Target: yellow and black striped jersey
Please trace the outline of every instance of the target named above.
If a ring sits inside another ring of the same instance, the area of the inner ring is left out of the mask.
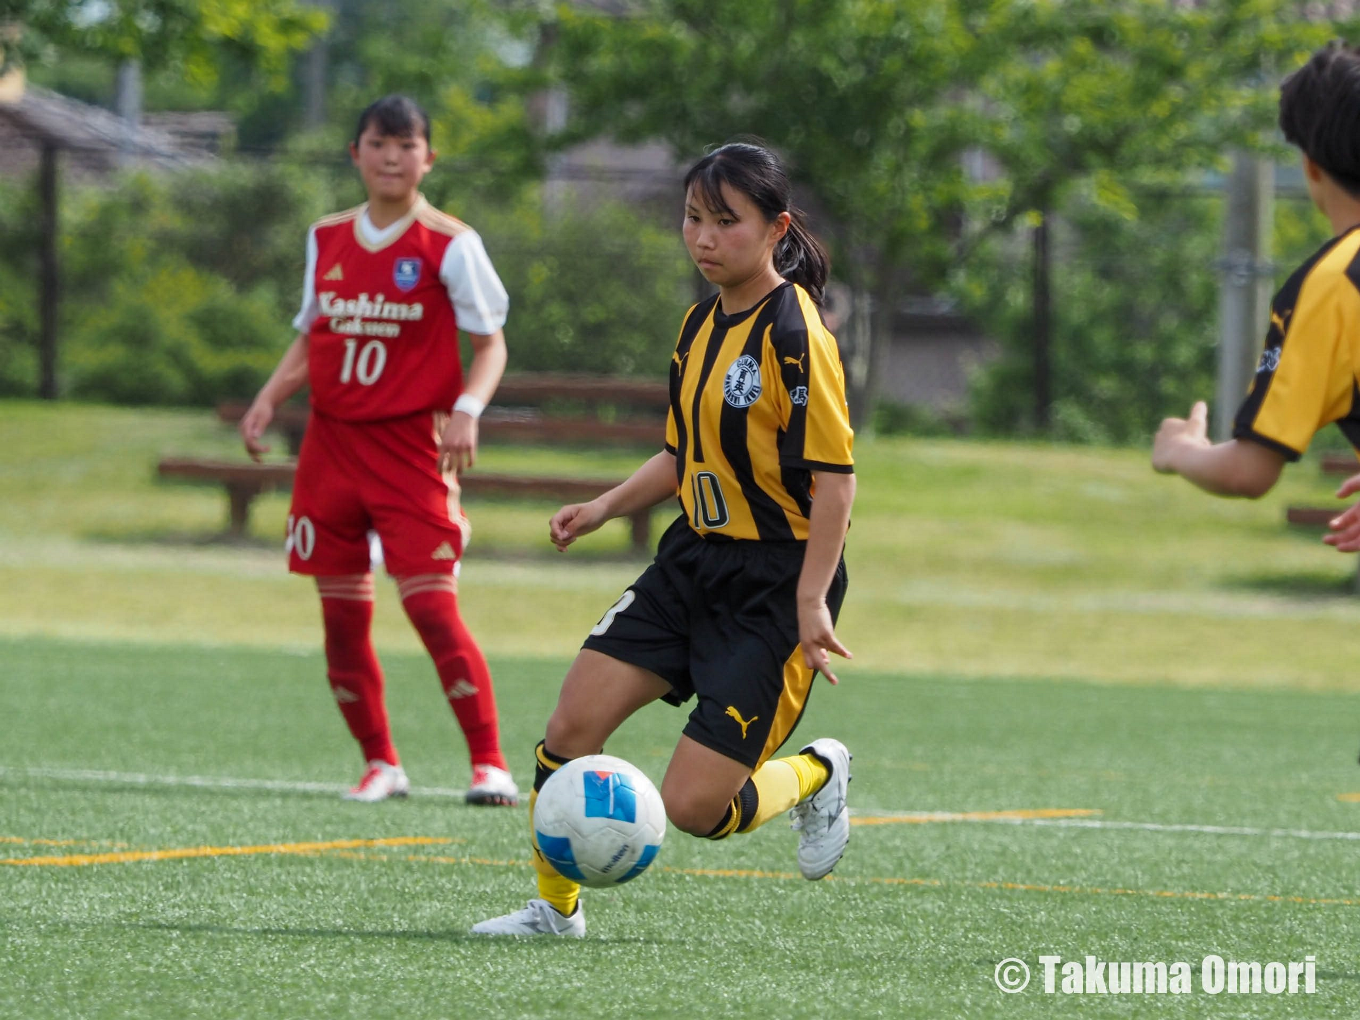
[[[1293,274],[1272,300],[1271,323],[1264,350],[1250,391],[1236,417],[1233,436],[1255,441],[1282,453],[1290,461],[1298,460],[1317,431],[1335,421],[1355,448],[1360,449],[1360,292],[1360,227],[1332,239]]]
[[[748,311],[729,316],[720,311],[717,295],[691,308],[682,327],[670,371],[670,401],[665,448],[676,456],[679,495],[691,527],[701,535],[721,535],[736,539],[785,541],[806,540],[813,493],[812,471],[853,472],[853,436],[846,403],[844,374],[837,345],[807,292],[794,283],[783,283]]]

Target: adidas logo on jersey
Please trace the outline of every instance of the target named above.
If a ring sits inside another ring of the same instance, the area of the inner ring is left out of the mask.
[[[449,700],[452,701],[467,697],[474,696],[479,693],[479,689],[466,679],[459,679],[447,688],[446,694]]]
[[[352,691],[346,688],[337,686],[333,690],[334,697],[337,703],[342,704],[353,704],[360,701],[360,697]]]
[[[321,278],[327,281],[341,281],[344,279],[341,264],[337,263]]]
[[[435,549],[430,558],[434,560],[456,560],[457,556],[448,541],[443,542]]]

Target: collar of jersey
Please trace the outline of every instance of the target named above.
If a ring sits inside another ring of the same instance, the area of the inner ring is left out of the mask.
[[[753,314],[782,290],[793,285],[790,281],[784,281],[749,308],[740,312],[729,315],[721,311],[721,298],[714,302],[714,324],[721,328],[730,328],[740,323]]]
[[[400,238],[415,220],[417,215],[426,203],[425,197],[421,193],[406,215],[381,230],[374,229],[376,234],[369,236],[364,226],[365,221],[372,226],[368,216],[368,206],[366,202],[359,214],[354,221],[354,236],[357,243],[366,250],[373,252],[381,251]]]

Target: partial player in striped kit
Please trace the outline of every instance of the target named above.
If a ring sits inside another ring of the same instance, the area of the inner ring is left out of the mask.
[[[441,683],[469,745],[472,768],[469,802],[513,806],[519,795],[501,752],[495,699],[488,664],[457,611],[457,573],[470,528],[461,508],[458,475],[476,459],[479,416],[500,382],[506,361],[504,327],[508,297],[475,231],[429,205],[418,188],[434,161],[428,116],[412,99],[394,94],[371,104],[360,116],[350,154],[369,195],[365,205],[323,218],[308,231],[302,308],[293,323],[298,335],[240,423],[246,449],[256,459],[269,448],[260,441],[278,405],[309,384],[312,414],[299,458],[287,535],[290,570],[315,577],[322,608],[328,677],[335,699],[368,765],[347,799],[370,802],[407,794],[409,783],[391,738],[384,700],[383,678],[370,638],[374,598],[370,532],[377,532],[388,572],[396,581],[403,606],[434,661]],[[465,380],[457,346],[459,328],[469,335],[474,354]]]

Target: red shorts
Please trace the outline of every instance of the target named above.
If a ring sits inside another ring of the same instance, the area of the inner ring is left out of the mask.
[[[371,568],[369,530],[377,531],[388,571],[393,577],[452,572],[465,546],[470,528],[460,506],[460,491],[455,477],[438,471],[438,432],[448,415],[426,412],[407,417],[376,422],[346,422],[312,413],[303,441],[296,472],[286,542],[291,572],[319,576],[367,573]]]

